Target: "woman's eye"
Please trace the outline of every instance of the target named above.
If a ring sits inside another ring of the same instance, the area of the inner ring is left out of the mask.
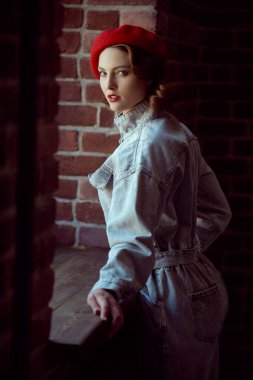
[[[102,71],[99,72],[100,77],[106,77],[106,72]]]
[[[123,77],[128,75],[128,72],[126,71],[120,71],[117,73],[119,76],[123,76]]]

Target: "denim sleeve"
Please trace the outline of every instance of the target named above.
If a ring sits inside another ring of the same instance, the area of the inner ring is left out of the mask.
[[[98,282],[93,286],[93,290],[100,288],[108,289],[115,291],[119,300],[124,299],[134,294],[144,286],[150,273],[154,267],[153,238],[153,232],[159,216],[159,206],[161,202],[161,191],[157,182],[153,177],[141,172],[135,172],[127,176],[114,185],[113,189],[111,205],[107,221],[107,232],[110,248],[107,264],[100,270],[100,276]]]
[[[201,251],[205,251],[218,237],[226,228],[231,218],[231,211],[226,198],[212,169],[207,165],[206,161],[202,157],[198,192],[197,217],[197,237],[200,244]]]

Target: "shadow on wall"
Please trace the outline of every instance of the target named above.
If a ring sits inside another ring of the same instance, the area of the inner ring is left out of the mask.
[[[57,111],[58,87],[54,79],[60,68],[59,49],[56,43],[56,37],[61,32],[62,14],[58,1],[33,1],[11,0],[1,5],[0,22],[1,54],[0,73],[1,80],[0,89],[0,152],[1,207],[0,211],[1,257],[0,269],[1,275],[0,289],[1,295],[0,311],[1,319],[0,354],[1,358],[0,371],[1,378],[39,379],[43,371],[43,364],[44,349],[47,344],[50,321],[50,312],[48,305],[52,292],[54,278],[53,273],[49,266],[54,254],[54,239],[52,231],[55,218],[55,211],[53,195],[57,185],[57,166],[54,155],[58,145],[58,136],[57,125],[54,120]]]

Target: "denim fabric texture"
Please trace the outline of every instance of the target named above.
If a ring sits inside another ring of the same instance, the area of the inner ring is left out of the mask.
[[[212,263],[203,253],[227,227],[231,217],[230,207],[215,175],[202,156],[198,140],[190,130],[167,111],[157,115],[144,100],[128,112],[115,117],[115,122],[121,134],[120,144],[111,156],[89,178],[91,184],[98,189],[99,198],[105,215],[107,234],[110,247],[107,264],[101,269],[99,279],[92,289],[104,288],[115,291],[120,302],[124,302],[131,297],[136,297],[136,338],[140,360],[144,360],[143,379],[218,380],[218,340],[227,311],[228,305],[227,293],[222,278]],[[158,348],[151,354],[150,345]]]

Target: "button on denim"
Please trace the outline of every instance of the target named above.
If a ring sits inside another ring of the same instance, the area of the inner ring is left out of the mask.
[[[115,122],[121,134],[120,144],[114,152],[102,165],[99,169],[89,176],[90,183],[98,189],[99,197],[105,216],[107,234],[110,247],[107,264],[101,269],[99,279],[92,289],[104,288],[115,291],[120,302],[125,302],[131,298],[135,298],[135,323],[139,360],[146,363],[142,370],[143,379],[204,380],[218,380],[218,340],[228,306],[227,293],[222,278],[212,263],[203,253],[225,229],[231,219],[231,212],[227,201],[214,173],[202,156],[197,138],[188,128],[167,112],[156,114],[144,100],[127,113],[116,116]],[[146,349],[151,346],[157,349]]]

